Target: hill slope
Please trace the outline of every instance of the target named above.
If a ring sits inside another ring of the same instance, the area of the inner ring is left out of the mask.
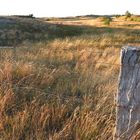
[[[0,46],[11,45],[16,45],[21,43],[24,41],[29,41],[34,42],[46,40],[56,38],[70,36],[78,35],[82,33],[82,31],[78,28],[71,26],[58,25],[44,22],[40,19],[32,18],[25,18],[10,16],[8,17],[0,17]]]

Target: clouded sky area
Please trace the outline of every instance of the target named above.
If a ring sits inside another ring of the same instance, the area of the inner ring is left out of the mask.
[[[134,14],[140,14],[140,0],[94,0],[0,0],[0,15],[21,15],[34,14],[34,16],[39,17],[56,17],[75,16],[80,15],[97,14],[101,15],[108,14],[124,14],[127,10]]]

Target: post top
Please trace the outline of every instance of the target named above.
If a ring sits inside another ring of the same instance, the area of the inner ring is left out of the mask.
[[[125,46],[121,49],[123,50],[130,51],[128,50],[133,51],[140,51],[140,46]]]

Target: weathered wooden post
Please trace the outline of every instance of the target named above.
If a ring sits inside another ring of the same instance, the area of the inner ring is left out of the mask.
[[[121,51],[121,65],[119,81],[119,86],[117,95],[116,100],[117,104],[116,115],[116,128],[115,133],[114,140],[131,140],[132,135],[136,133],[134,132],[138,129],[140,122],[140,48],[136,47],[128,46],[127,47],[123,47]]]

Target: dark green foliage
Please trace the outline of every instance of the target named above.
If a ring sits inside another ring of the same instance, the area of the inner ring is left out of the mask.
[[[110,17],[103,17],[103,20],[102,20],[105,26],[106,25],[110,25],[110,24],[112,20]]]
[[[132,14],[128,11],[126,11],[125,16],[128,18],[130,18]]]

